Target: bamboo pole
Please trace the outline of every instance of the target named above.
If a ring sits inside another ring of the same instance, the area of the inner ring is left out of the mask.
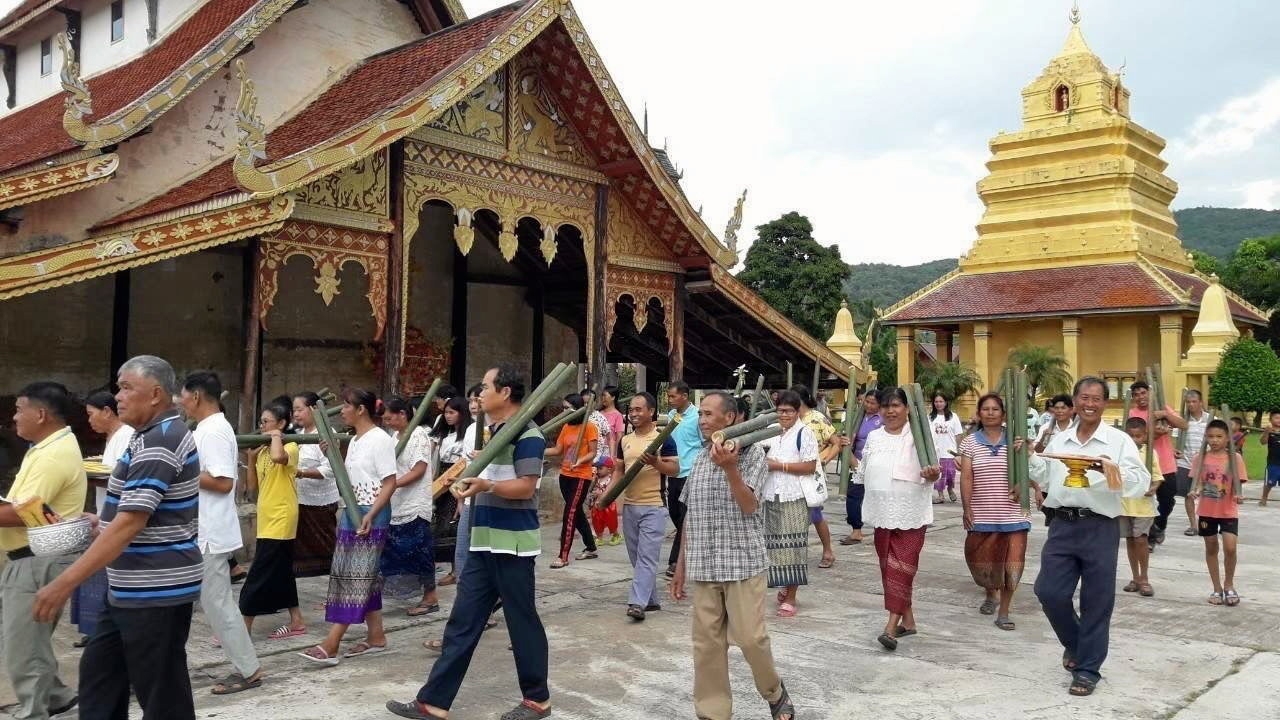
[[[614,502],[629,486],[635,479],[644,467],[644,462],[640,459],[636,459],[617,482],[613,483],[602,497],[596,502],[596,507],[602,509]],[[659,452],[663,444],[669,439],[680,423],[680,420],[674,420],[666,425],[646,448],[644,454],[655,455]]]
[[[757,430],[726,439],[723,443],[725,449],[731,451],[736,448],[740,451],[752,445],[778,436],[782,434],[783,430],[780,425],[776,425]]]
[[[334,473],[335,483],[343,500],[345,513],[353,528],[359,528],[363,517],[341,454],[337,437],[330,427],[323,400],[317,400],[317,407],[321,412],[313,414],[316,424],[317,433],[321,436],[326,445],[325,452]]]
[[[786,388],[789,389],[794,386],[793,379],[793,364],[789,359],[786,363]]]
[[[1154,376],[1151,366],[1147,366],[1145,370],[1148,386],[1148,400],[1147,423],[1147,444],[1145,451],[1146,466],[1150,469],[1153,460],[1155,436],[1156,405],[1155,401],[1158,395],[1155,385]]]
[[[1230,406],[1224,403],[1222,407],[1228,426],[1228,479],[1232,486],[1234,494],[1233,499],[1242,496],[1242,482],[1238,475],[1235,460],[1237,450],[1230,429],[1230,421],[1232,416],[1232,412]]]
[[[1023,512],[1029,514],[1030,510],[1029,448],[1029,438],[1024,437],[1021,449],[1013,452],[1016,471],[1020,505]],[[1027,406],[1029,402],[1029,379],[1025,370],[1019,370],[1015,375],[1014,384],[1020,399],[1020,407],[1023,417],[1022,424],[1018,425],[1020,430],[1025,428],[1025,419]],[[1008,450],[1013,451],[1012,447]]]
[[[270,444],[271,440],[270,436],[259,434],[238,434],[236,438],[238,447],[242,449],[262,447]],[[323,441],[322,437],[318,434],[285,434],[280,437],[283,443],[295,443],[300,445],[309,444],[317,444]],[[353,436],[349,434],[337,434],[333,436],[340,442],[349,442]]]
[[[814,361],[815,363],[812,386],[810,388],[816,405],[821,379],[821,365],[819,360],[815,357]]]
[[[531,420],[576,372],[576,365],[559,364],[525,399],[519,410],[503,424],[477,456],[467,466],[453,486],[454,491],[460,492],[490,464],[501,450],[522,434]]]
[[[1188,432],[1189,428],[1179,430],[1178,440],[1176,448],[1179,453],[1185,454]],[[1187,405],[1187,401],[1190,389],[1184,388],[1181,395],[1180,412],[1181,417],[1187,419],[1189,415]]]
[[[571,411],[563,411],[546,423],[539,427],[540,432],[546,437],[560,430],[566,424],[585,418],[589,408],[585,406]]]
[[[1006,447],[1007,481],[1011,490],[1017,488],[1017,469],[1013,449],[1016,435],[1015,430],[1018,414],[1017,392],[1012,379],[1013,372],[1011,368],[1006,368],[1002,371],[1001,380],[1001,387],[1005,389],[1003,394],[1006,400],[1006,426],[1005,433]]]
[[[851,479],[853,459],[853,447],[865,415],[865,405],[859,401],[856,382],[856,369],[852,369],[850,374],[847,392],[845,417],[844,421],[845,433],[850,442],[841,451],[838,472],[840,494],[847,496],[848,488]]]
[[[755,389],[752,395],[752,399],[749,412],[749,418],[754,417],[757,413],[762,404],[762,400],[764,381],[764,374],[759,374]]]
[[[414,430],[420,426],[424,420],[427,412],[443,381],[438,377],[432,382],[410,421],[397,442],[395,451],[397,458],[402,454]]]
[[[922,393],[917,382],[902,386],[908,400],[908,419],[913,437],[917,458],[922,468],[932,466],[936,464],[935,454],[936,450],[932,445],[933,441],[929,432],[922,400]]]
[[[766,427],[777,422],[777,412],[764,413],[746,421],[726,428],[712,434],[711,440],[716,443],[722,444],[726,441]]]

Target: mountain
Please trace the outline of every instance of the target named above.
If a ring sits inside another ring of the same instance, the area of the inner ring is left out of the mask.
[[[846,295],[855,302],[870,299],[877,308],[886,309],[912,292],[932,282],[957,266],[957,259],[944,259],[917,265],[903,266],[879,263],[851,264],[851,274],[844,284]]]
[[[1196,250],[1223,260],[1229,259],[1242,240],[1280,234],[1280,210],[1198,207],[1173,211],[1178,225],[1178,234],[1184,246],[1189,250]]]

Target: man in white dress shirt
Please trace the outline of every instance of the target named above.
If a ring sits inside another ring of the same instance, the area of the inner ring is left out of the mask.
[[[235,497],[235,486],[238,475],[238,450],[235,432],[223,413],[220,400],[222,388],[218,375],[211,372],[198,372],[187,376],[181,392],[181,404],[187,417],[198,422],[193,432],[201,467],[199,490],[198,541],[204,564],[201,603],[207,621],[236,671],[213,687],[214,694],[225,694],[258,687],[261,683],[261,669],[255,650],[232,592],[228,561],[233,552],[243,546]]]
[[[1073,455],[1099,458],[1087,472],[1088,488],[1068,488],[1064,484],[1068,470],[1063,462],[1030,456],[1030,479],[1048,491],[1043,505],[1054,514],[1042,552],[1041,567],[1034,588],[1046,616],[1064,648],[1063,667],[1074,674],[1069,693],[1076,696],[1090,695],[1096,687],[1109,646],[1109,625],[1114,604],[1119,532],[1115,518],[1121,514],[1121,497],[1140,497],[1149,490],[1151,478],[1135,444],[1124,431],[1101,422],[1110,395],[1104,379],[1086,376],[1077,382],[1072,396],[1078,422],[1073,430],[1057,433],[1043,450],[1046,455]],[[1078,584],[1080,589],[1080,614],[1076,613],[1072,598]],[[1108,473],[1119,480],[1118,487],[1107,481]]]

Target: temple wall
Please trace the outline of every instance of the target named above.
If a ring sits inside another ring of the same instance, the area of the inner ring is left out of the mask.
[[[0,395],[12,394],[28,383],[37,380],[51,380],[63,383],[74,392],[82,394],[104,386],[109,379],[112,307],[115,281],[108,275],[0,302],[0,380]]]
[[[151,126],[151,133],[133,138],[119,146],[120,167],[114,180],[103,185],[25,207],[25,218],[14,240],[30,250],[37,240],[46,243],[83,238],[86,229],[199,175],[233,156],[236,146],[236,129],[233,114],[240,87],[229,64]],[[394,0],[362,0],[358,4],[332,0],[315,0],[287,14],[262,33],[243,59],[257,87],[259,113],[270,130],[300,110],[361,59],[422,36],[408,8]]]
[[[267,318],[267,329],[263,334],[262,399],[270,399],[278,395],[328,387],[335,391],[344,386],[356,386],[377,391],[378,381],[372,354],[367,348],[373,337],[375,323],[366,294],[368,282],[363,269],[353,263],[345,264],[338,273],[339,291],[328,307],[315,291],[314,268],[310,258],[296,256],[289,259],[279,273],[279,290]]]
[[[452,341],[451,305],[452,301],[455,248],[452,232],[454,221],[452,212],[446,205],[432,204],[424,208],[420,215],[420,227],[411,244],[409,274],[410,300],[408,310],[408,325],[419,329],[430,342],[445,345]]]
[[[124,32],[119,40],[111,42],[111,0],[93,0],[84,4],[81,9],[82,30],[79,55],[82,76],[89,77],[121,64],[144,51],[148,46],[147,34],[148,22],[146,0],[124,0],[123,9]],[[160,7],[173,3],[161,2]]]
[[[1080,375],[1115,371],[1133,371],[1140,364],[1136,325],[1144,320],[1138,316],[1113,316],[1109,317],[1082,317],[1079,344],[1081,362]],[[1158,336],[1155,351],[1158,358]]]
[[[1035,345],[1051,347],[1058,351],[1062,351],[1061,321],[1057,319],[1050,320],[1025,320],[992,323],[992,333],[988,343],[991,372],[988,385],[993,388],[999,383],[1000,373],[1007,364],[1009,351],[1020,343],[1029,342]]]

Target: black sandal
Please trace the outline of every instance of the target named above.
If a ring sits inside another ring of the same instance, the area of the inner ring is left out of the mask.
[[[238,672],[232,673],[212,687],[211,693],[215,695],[229,695],[260,687],[262,683],[262,674],[260,670],[250,677],[246,678]]]
[[[909,629],[901,625],[898,625],[895,631],[895,638],[901,638],[911,636],[917,634],[917,629],[913,628]]]
[[[1071,684],[1069,688],[1069,694],[1078,697],[1083,697],[1091,695],[1096,688],[1097,681],[1080,673],[1075,673]]]
[[[882,646],[888,650],[893,651],[897,649],[898,641],[886,633],[882,633],[877,639]]]
[[[773,720],[780,720],[781,717],[785,716],[787,720],[795,720],[795,714],[794,707],[790,699],[784,683],[781,683],[781,695],[777,701],[769,703],[769,707]]]

